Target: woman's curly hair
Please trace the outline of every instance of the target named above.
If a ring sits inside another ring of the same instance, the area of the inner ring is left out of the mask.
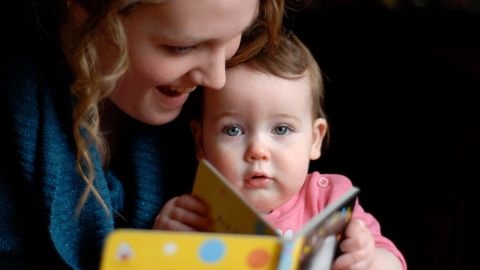
[[[129,67],[128,46],[125,31],[121,20],[139,5],[158,4],[169,0],[72,0],[70,1],[51,1],[50,6],[44,9],[62,16],[57,16],[55,22],[61,27],[65,27],[61,39],[62,48],[72,69],[74,80],[71,86],[71,91],[76,99],[73,115],[73,134],[76,147],[76,168],[81,177],[85,181],[86,187],[78,202],[76,214],[79,214],[91,192],[109,214],[109,210],[103,199],[94,186],[95,172],[91,154],[92,147],[100,152],[104,161],[108,160],[108,148],[105,139],[100,131],[100,123],[99,106],[107,98],[112,95],[118,81],[125,73]],[[244,62],[258,54],[263,49],[274,50],[279,43],[282,32],[282,21],[284,10],[284,0],[260,0],[258,17],[254,24],[243,34],[241,46],[233,58],[226,63],[230,66]],[[100,66],[99,41],[108,38],[108,44],[112,44],[115,53],[110,60],[108,69]],[[82,25],[72,25],[69,11],[72,10],[73,5],[78,5],[88,14]]]

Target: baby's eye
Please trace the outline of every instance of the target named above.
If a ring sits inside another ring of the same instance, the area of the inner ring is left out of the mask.
[[[223,128],[223,133],[229,136],[239,136],[243,134],[243,132],[241,128],[235,125],[230,125]]]
[[[285,125],[282,125],[278,126],[273,129],[273,133],[277,135],[285,135],[289,134],[292,130],[291,128]]]

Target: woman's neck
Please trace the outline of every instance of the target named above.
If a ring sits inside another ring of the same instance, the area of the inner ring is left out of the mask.
[[[122,121],[124,124],[126,119],[127,121],[128,116],[112,102],[108,99],[100,105],[100,132],[104,137],[107,147],[109,148],[104,151],[106,156],[102,157],[104,162],[110,162],[112,158],[116,156],[120,140]]]

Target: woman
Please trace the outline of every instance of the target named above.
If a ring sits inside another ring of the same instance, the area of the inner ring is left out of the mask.
[[[225,82],[225,62],[234,65],[250,58],[262,49],[274,49],[280,34],[284,0],[210,0],[206,1],[162,0],[67,0],[34,2],[31,20],[40,30],[28,35],[17,28],[12,36],[24,36],[7,42],[10,47],[2,63],[0,122],[5,132],[0,143],[0,268],[11,267],[97,269],[102,245],[107,234],[117,227],[150,228],[163,203],[171,197],[189,190],[194,157],[193,148],[188,137],[188,126],[179,115],[189,93],[199,86],[215,89],[221,89]]]

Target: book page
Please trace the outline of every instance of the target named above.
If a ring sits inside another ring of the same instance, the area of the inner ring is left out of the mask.
[[[103,251],[100,270],[143,270],[147,269],[172,270],[183,270],[187,269],[200,270],[223,270],[227,269],[244,270],[271,270],[276,269],[278,255],[281,250],[281,242],[278,237],[274,236],[209,233],[128,229],[120,229],[112,232],[108,237]]]
[[[192,194],[198,197],[209,205],[210,217],[213,223],[210,229],[212,232],[231,233],[267,235],[277,235],[276,231],[270,226],[268,222],[261,217],[240,195],[230,183],[207,161],[202,158],[199,163]]]
[[[300,269],[304,269],[329,270],[337,249],[337,245],[341,240],[345,228],[351,218],[359,188],[353,187],[335,201],[331,203],[315,217],[314,217],[294,236],[297,241],[302,241],[302,248],[300,260]]]

